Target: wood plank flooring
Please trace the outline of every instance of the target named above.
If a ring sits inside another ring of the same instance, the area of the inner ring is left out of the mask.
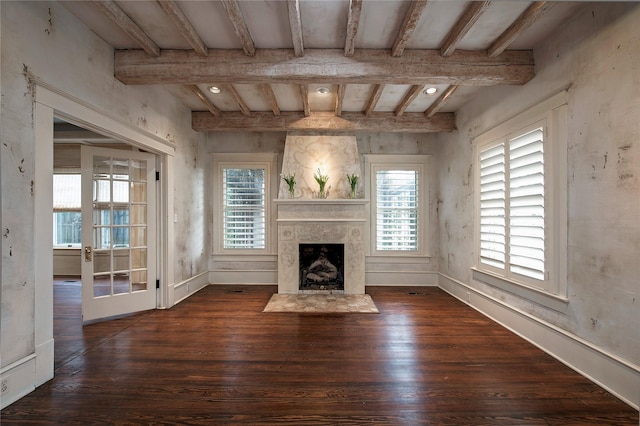
[[[381,314],[301,314],[260,312],[277,288],[273,286],[210,286],[169,310],[149,311],[110,321],[83,326],[78,337],[62,330],[73,322],[74,312],[56,317],[56,363],[55,378],[0,412],[0,424],[176,424],[199,425],[233,424],[360,425],[638,425],[638,412],[525,341],[436,288],[394,287],[367,287]]]

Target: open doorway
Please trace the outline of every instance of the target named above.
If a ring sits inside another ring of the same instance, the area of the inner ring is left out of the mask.
[[[84,328],[88,308],[90,318],[99,318],[107,312],[96,306],[94,299],[103,304],[111,297],[117,296],[117,313],[122,314],[124,304],[126,314],[156,305],[155,279],[150,283],[146,277],[156,275],[155,247],[150,251],[149,243],[155,245],[156,238],[148,235],[156,233],[155,218],[155,203],[155,160],[150,156],[148,175],[154,177],[154,182],[148,182],[147,176],[140,173],[140,168],[129,167],[141,163],[128,158],[142,155],[137,147],[69,123],[62,119],[54,118],[53,159],[53,302],[54,364],[56,368],[108,336],[100,334],[115,328]],[[83,174],[82,151],[88,147],[101,154],[88,172]],[[139,296],[142,289],[149,293],[146,305],[123,303],[123,299]],[[90,199],[82,195],[82,174],[86,180],[92,180]],[[83,290],[83,280],[87,286],[96,283],[91,289],[88,303]],[[153,226],[147,226],[147,220],[140,221],[141,212],[144,217],[154,217]],[[147,192],[152,192],[153,205],[146,205]],[[88,247],[92,253],[91,259],[84,254]],[[83,222],[88,233],[83,240]],[[152,273],[146,273],[149,267],[153,268]],[[83,201],[85,210],[83,218]]]
[[[16,383],[16,389],[28,390],[41,385],[54,377],[54,360],[53,313],[54,307],[52,274],[54,269],[52,247],[53,223],[53,158],[54,154],[53,131],[54,117],[99,134],[109,136],[154,155],[160,172],[157,209],[158,213],[157,228],[158,239],[157,244],[158,250],[157,275],[160,281],[160,289],[156,292],[156,307],[169,307],[173,305],[174,252],[173,248],[174,226],[168,219],[174,207],[173,184],[175,144],[126,122],[116,119],[107,111],[101,110],[36,78],[32,83],[35,94],[33,118],[35,140],[34,167],[32,186],[35,213],[33,234],[34,242],[34,302],[34,354],[8,371],[8,375],[20,371],[32,371],[32,375],[22,375],[22,383]]]

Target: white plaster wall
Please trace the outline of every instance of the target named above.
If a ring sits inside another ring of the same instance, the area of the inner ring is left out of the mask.
[[[429,230],[430,257],[417,262],[408,262],[386,261],[379,257],[367,264],[367,272],[378,273],[391,272],[391,278],[384,278],[382,284],[402,284],[405,277],[392,272],[406,272],[417,277],[404,284],[433,285],[433,280],[428,277],[426,282],[423,277],[438,271],[438,248],[439,228],[437,218],[438,159],[434,157],[429,170],[430,189],[429,214],[431,219]],[[432,134],[363,133],[356,133],[357,148],[360,158],[360,170],[365,173],[364,154],[400,154],[409,155],[414,154],[427,155],[434,154],[436,147],[434,143],[436,137]],[[218,132],[208,134],[207,149],[209,153],[269,153],[277,153],[281,164],[286,138],[286,133]],[[245,261],[235,262],[227,260],[215,263],[212,256],[210,262],[210,270],[221,269],[237,271],[247,268],[249,263]],[[252,269],[273,271],[277,269],[277,259],[269,260],[256,259],[250,263]],[[212,223],[214,214],[212,194],[208,191],[210,214],[208,221]],[[364,192],[362,180],[360,191]]]
[[[205,136],[190,130],[190,112],[162,89],[150,87],[127,87],[113,78],[113,51],[108,45],[76,20],[70,13],[56,2],[1,2],[1,81],[2,107],[0,116],[2,225],[3,232],[2,243],[1,356],[4,367],[34,352],[34,268],[33,260],[34,196],[33,192],[35,138],[32,113],[33,93],[26,76],[34,76],[52,86],[102,110],[108,115],[175,143],[176,150],[174,195],[179,219],[175,226],[176,247],[188,247],[178,258],[189,257],[189,262],[179,260],[175,268],[175,281],[207,270],[207,257],[202,255],[202,248],[208,245],[206,224],[200,219],[206,215],[206,204],[202,194],[191,189],[203,183],[206,158],[203,154]]]
[[[355,135],[348,134],[334,135],[303,135],[289,134],[286,141],[284,154],[282,162],[281,174],[285,176],[292,175],[296,177],[295,198],[315,198],[319,190],[319,184],[314,180],[318,170],[329,177],[325,189],[328,194],[327,198],[349,198],[351,190],[346,176],[354,174],[362,178],[363,174],[360,164]],[[284,179],[280,179],[278,198],[288,198],[288,187]],[[360,198],[362,195],[362,180],[358,183]]]
[[[210,242],[210,223],[206,219],[209,215],[209,209],[207,189],[209,188],[207,171],[209,156],[206,152],[205,143],[206,135],[191,135],[196,136],[176,140],[176,164],[174,181],[175,241],[175,284],[189,279],[208,270],[208,261]],[[190,125],[190,113],[186,118],[181,118],[184,124]],[[192,133],[189,129],[184,133]]]
[[[442,273],[476,288],[514,307],[559,327],[628,362],[640,365],[640,290],[638,279],[640,272],[640,152],[640,33],[640,6],[636,3],[594,3],[570,21],[535,50],[537,77],[522,87],[505,87],[485,92],[461,109],[457,116],[458,133],[438,136],[439,179],[440,269]],[[472,281],[470,268],[474,264],[473,227],[474,202],[473,138],[564,88],[568,88],[568,308],[566,313],[557,312],[481,283]]]

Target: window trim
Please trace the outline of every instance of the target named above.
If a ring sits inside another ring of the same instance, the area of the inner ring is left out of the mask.
[[[369,220],[370,224],[367,239],[369,256],[378,256],[383,258],[398,257],[430,257],[429,238],[428,239],[430,221],[429,214],[429,186],[430,180],[428,175],[430,155],[402,155],[368,154],[365,156],[365,170],[367,177],[367,185],[365,185],[365,197],[370,200],[369,207]],[[414,170],[418,172],[419,179],[418,218],[418,250],[414,251],[402,250],[377,250],[376,245],[377,219],[376,221],[377,210],[376,193],[376,171],[381,170],[392,170]]]
[[[474,264],[472,268],[473,279],[497,287],[561,312],[568,301],[567,294],[567,110],[566,91],[562,91],[476,137],[474,141],[475,192],[474,235]],[[507,276],[500,270],[481,263],[480,258],[480,173],[479,160],[480,152],[490,146],[507,140],[509,136],[533,127],[540,122],[544,122],[544,160],[545,188],[544,192],[545,212],[545,281],[538,281],[511,274]]]
[[[277,194],[277,188],[278,180],[275,175],[275,171],[277,163],[277,154],[212,154],[212,160],[213,166],[212,171],[213,213],[212,250],[214,255],[229,255],[238,256],[274,254],[275,246],[275,216],[273,212],[273,194]],[[224,248],[224,219],[222,213],[224,209],[224,200],[222,191],[223,179],[222,173],[225,168],[265,168],[265,248],[258,249]]]

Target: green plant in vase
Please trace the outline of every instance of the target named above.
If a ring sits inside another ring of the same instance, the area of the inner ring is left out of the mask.
[[[315,172],[314,174],[314,178],[318,184],[319,185],[319,189],[318,198],[319,198],[323,199],[327,197],[328,193],[325,191],[325,187],[329,177],[328,175],[323,175],[318,167],[316,174]]]
[[[289,198],[294,198],[295,186],[296,183],[295,178],[295,174],[290,174],[288,175],[281,175],[283,180],[286,182],[288,186]]]
[[[356,174],[347,174],[347,178],[349,182],[351,190],[350,194],[350,198],[355,199],[357,194],[357,188],[359,176]]]

